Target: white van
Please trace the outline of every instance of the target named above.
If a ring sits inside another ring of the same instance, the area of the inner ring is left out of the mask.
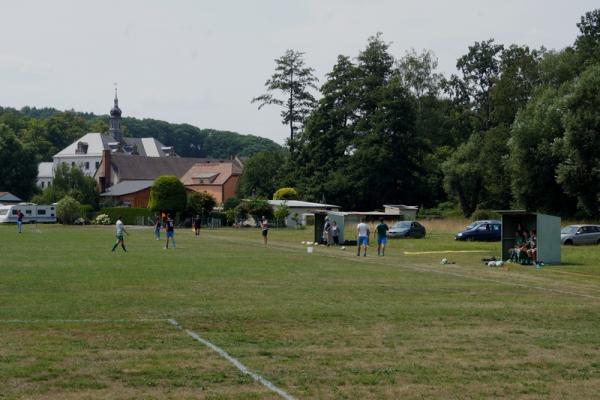
[[[23,223],[32,223],[36,222],[41,223],[53,223],[57,221],[56,214],[56,209],[55,205],[39,205],[32,203],[21,203],[14,205],[0,205],[0,223],[16,223],[18,210],[20,210],[24,214]]]

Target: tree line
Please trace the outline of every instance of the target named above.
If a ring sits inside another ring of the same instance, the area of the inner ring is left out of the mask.
[[[70,111],[61,111],[51,108],[40,108],[24,107],[20,110],[0,107],[0,191],[9,191],[24,199],[30,199],[37,191],[35,184],[36,180],[38,162],[51,161],[54,155],[88,132],[108,133],[108,116]],[[173,146],[178,155],[185,157],[227,158],[234,155],[246,157],[262,151],[281,151],[281,146],[268,139],[252,135],[242,135],[234,132],[209,129],[201,129],[188,124],[176,124],[150,119],[140,119],[125,117],[122,123],[124,135],[134,137],[153,137],[168,146]]]
[[[474,42],[457,61],[455,73],[445,77],[437,72],[437,59],[431,51],[418,52],[412,49],[399,58],[390,53],[389,45],[380,34],[370,37],[365,48],[355,57],[340,55],[316,95],[314,71],[304,64],[303,53],[289,49],[276,63],[276,73],[265,83],[267,93],[254,99],[260,106],[275,105],[282,108],[282,123],[289,126],[291,133],[285,153],[258,153],[248,161],[239,185],[239,196],[271,196],[278,187],[295,186],[305,200],[325,200],[348,209],[373,209],[387,203],[415,204],[428,208],[458,208],[468,217],[478,209],[520,208],[568,216],[600,218],[600,20],[600,9],[585,14],[577,24],[579,31],[573,45],[561,50],[535,49],[525,45],[503,45],[491,39]]]

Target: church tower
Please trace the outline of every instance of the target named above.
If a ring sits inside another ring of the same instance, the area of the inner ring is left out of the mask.
[[[115,87],[115,91],[114,106],[110,111],[109,130],[109,134],[118,142],[122,142],[121,121],[121,116],[122,112],[118,105],[117,89]]]

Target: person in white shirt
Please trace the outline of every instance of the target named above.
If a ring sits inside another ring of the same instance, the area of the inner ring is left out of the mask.
[[[361,256],[360,255],[361,246],[364,246],[364,256],[367,257],[367,252],[369,232],[369,228],[365,221],[364,217],[357,226],[358,237],[357,240],[357,256]]]
[[[118,245],[121,244],[122,248],[125,252],[127,251],[125,246],[124,243],[124,233],[127,233],[124,227],[121,216],[119,216],[116,223],[116,235],[117,241],[114,245],[112,249],[113,253],[114,252]]]

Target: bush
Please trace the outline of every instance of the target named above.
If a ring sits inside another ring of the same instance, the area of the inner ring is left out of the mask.
[[[147,220],[149,219],[153,221],[153,213],[149,209],[143,208],[113,207],[115,208],[105,208],[101,210],[101,212],[108,215],[111,221],[116,221],[120,215],[124,224],[129,225],[133,225],[138,224],[138,220],[142,218]]]
[[[218,219],[221,221],[221,225],[224,226],[226,225],[228,221],[228,217],[226,213],[222,212],[211,212],[209,215],[209,217],[214,219]]]
[[[279,188],[274,194],[273,197],[274,200],[298,200],[299,196],[297,191],[293,188],[289,187]]]
[[[94,211],[94,207],[91,205],[87,204],[83,204],[81,207],[81,216],[87,220],[89,221],[91,218]]]
[[[187,198],[186,195],[186,190],[182,182],[175,176],[166,175],[158,177],[154,182],[150,191],[150,197],[148,207],[151,211],[166,212],[174,214],[177,212],[182,212],[185,210]]]
[[[71,224],[80,216],[81,210],[81,205],[78,201],[73,198],[69,196],[66,196],[57,203],[56,207],[56,211],[58,219],[64,224]]]
[[[471,216],[472,221],[473,220],[483,220],[500,219],[500,215],[498,213],[491,211],[493,210],[481,209],[476,209]]]
[[[235,209],[228,209],[224,212],[226,219],[226,225],[228,226],[232,226],[235,222],[236,216]]]
[[[223,202],[222,207],[224,211],[235,209],[240,203],[240,199],[239,198],[234,196],[229,198]]]
[[[204,217],[210,214],[216,205],[216,199],[211,194],[204,192],[195,192],[189,194],[187,198],[187,214],[190,216],[194,216],[199,215]]]
[[[96,225],[109,225],[111,224],[111,220],[108,214],[100,214],[96,216],[92,223]]]
[[[281,204],[275,209],[274,214],[275,219],[276,217],[277,225],[280,226],[285,226],[285,220],[290,214],[290,210],[288,206],[284,204]]]

